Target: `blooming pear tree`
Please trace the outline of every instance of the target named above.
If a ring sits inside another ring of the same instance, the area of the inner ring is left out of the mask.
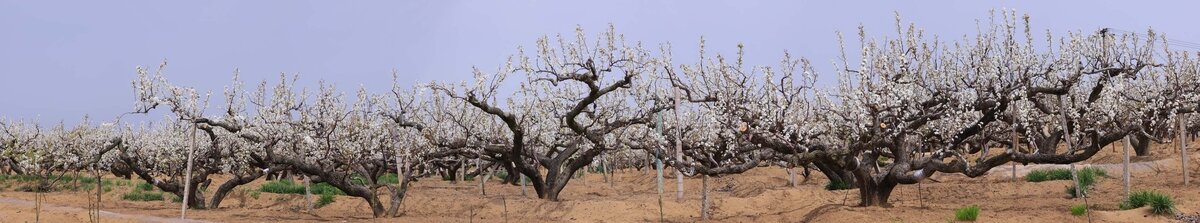
[[[143,129],[141,133],[132,136],[139,139],[121,151],[122,164],[137,176],[163,190],[181,197],[187,197],[187,206],[194,208],[217,208],[225,196],[236,187],[250,182],[264,175],[272,169],[278,170],[284,167],[272,168],[271,153],[282,139],[274,137],[270,129],[264,128],[272,119],[280,116],[280,110],[297,110],[294,101],[272,101],[268,104],[266,98],[266,81],[259,85],[259,89],[252,99],[257,106],[258,116],[250,116],[245,113],[247,96],[236,72],[232,84],[225,88],[223,112],[220,116],[207,116],[203,113],[208,109],[210,94],[202,96],[196,89],[175,85],[164,76],[165,60],[152,75],[148,68],[138,67],[138,77],[133,83],[137,99],[133,113],[145,114],[164,106],[170,111],[169,118],[158,123],[157,127]],[[222,174],[232,174],[232,179],[220,185],[206,205],[202,191],[195,189],[210,185],[209,175]],[[275,88],[277,98],[288,98],[290,87],[284,77],[279,86]],[[192,172],[187,172],[188,157],[193,157]]]
[[[492,122],[502,123],[509,133],[483,139],[481,144],[492,144],[504,150],[492,156],[502,158],[505,165],[512,164],[513,170],[530,178],[539,198],[559,201],[559,194],[577,171],[592,163],[601,154],[623,148],[621,136],[649,123],[653,114],[669,109],[667,102],[655,100],[649,93],[650,75],[659,72],[654,59],[640,44],[631,45],[611,27],[591,44],[581,28],[577,29],[576,38],[570,40],[559,35],[553,43],[549,37],[539,38],[536,55],[531,58],[522,50],[495,73],[488,75],[476,69],[476,82],[471,85],[463,83],[456,86],[440,83],[431,84],[431,88],[450,97],[464,102],[492,116]],[[511,74],[524,75],[527,79],[521,83],[518,91],[503,104],[498,104],[500,86]],[[546,169],[544,175],[539,167]]]
[[[86,116],[77,126],[67,127],[61,123],[46,129],[35,123],[17,120],[0,120],[0,155],[5,171],[20,175],[32,175],[40,178],[35,190],[40,191],[49,191],[54,184],[59,183],[63,176],[69,172],[100,169],[112,162],[113,156],[110,152],[119,147],[123,141],[118,130],[114,124],[108,123],[100,125],[94,125]]]

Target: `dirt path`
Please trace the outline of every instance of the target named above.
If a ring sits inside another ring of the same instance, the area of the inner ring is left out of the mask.
[[[166,218],[155,216],[117,213],[103,210],[99,213],[103,218],[118,219],[123,221],[144,222],[162,222],[181,223],[206,222],[204,221],[179,219],[173,218]],[[49,204],[43,203],[43,213],[48,220],[55,221],[48,218],[51,215],[57,215],[57,217],[77,216],[88,211],[87,209]],[[0,207],[6,208],[13,208],[10,206],[15,206],[20,209],[34,209],[36,206],[35,202],[21,199],[9,198],[0,197]],[[26,213],[29,215],[34,215],[34,213]]]

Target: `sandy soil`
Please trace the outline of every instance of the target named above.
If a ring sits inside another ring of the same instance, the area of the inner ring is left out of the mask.
[[[982,207],[978,222],[1087,222],[1087,217],[1070,215],[1069,207],[1086,201],[1068,198],[1064,191],[1071,181],[1056,181],[1033,183],[1012,179],[1010,167],[997,167],[988,177],[968,178],[955,174],[939,174],[919,185],[902,185],[896,188],[890,201],[894,207],[853,207],[857,202],[857,190],[827,191],[822,188],[826,180],[814,171],[812,178],[794,188],[787,186],[787,173],[781,168],[758,168],[742,174],[709,179],[713,201],[713,220],[719,222],[946,222],[952,220],[954,209],[972,205]],[[415,182],[403,207],[404,217],[373,219],[365,201],[340,195],[333,204],[310,212],[303,211],[304,196],[263,193],[255,200],[246,190],[257,189],[262,180],[243,187],[229,196],[219,209],[189,210],[189,218],[201,221],[222,222],[611,222],[657,222],[659,218],[659,201],[653,171],[619,171],[611,185],[599,174],[588,174],[582,179],[573,180],[563,193],[561,203],[538,200],[530,187],[528,196],[522,196],[520,187],[500,184],[494,180],[488,183],[486,196],[481,196],[477,181],[456,184],[431,178]],[[1157,144],[1151,157],[1134,159],[1133,182],[1133,190],[1156,190],[1172,195],[1181,212],[1193,214],[1200,209],[1200,170],[1195,147],[1191,151],[1192,186],[1183,187],[1178,147]],[[1144,209],[1120,210],[1116,207],[1123,193],[1120,175],[1120,149],[1106,149],[1083,165],[1091,164],[1109,169],[1109,178],[1101,179],[1087,199],[1093,210],[1091,216],[1095,222],[1172,222],[1173,217],[1151,215]],[[112,191],[105,194],[102,217],[105,222],[178,222],[179,204],[166,201],[139,202],[121,200],[120,195],[133,189],[127,186],[115,186]],[[699,222],[700,178],[686,179],[684,200],[676,200],[673,176],[668,175],[662,198],[662,216],[668,222]],[[41,218],[47,222],[87,222],[86,193],[65,191],[49,193]],[[12,191],[11,187],[0,193],[0,222],[34,222],[34,193]],[[1052,165],[1017,166],[1019,174]]]

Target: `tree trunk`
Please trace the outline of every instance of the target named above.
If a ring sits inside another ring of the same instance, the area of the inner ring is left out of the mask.
[[[378,196],[372,195],[371,196],[363,197],[363,199],[367,201],[370,205],[372,209],[373,215],[375,218],[384,217],[386,213],[386,209],[383,206],[381,202],[378,198]]]
[[[399,216],[399,209],[405,197],[411,181],[410,179],[412,175],[410,171],[405,171],[405,173],[400,177],[400,181],[398,186],[393,192],[391,199],[391,204],[388,210],[388,216],[397,217]]]
[[[820,160],[813,163],[823,175],[824,175],[831,181],[843,182],[847,185],[853,186],[857,185],[852,173],[848,171],[844,171],[843,168],[837,167],[830,164],[831,161],[824,160]]]
[[[186,196],[187,200],[186,204],[188,208],[205,209],[206,206],[200,190],[193,189],[189,191],[188,190],[189,196]],[[184,189],[180,187],[175,190],[174,194],[184,199]],[[202,182],[192,181],[190,184],[190,188],[196,188]]]
[[[566,172],[560,172],[553,170],[549,170],[545,182],[544,191],[539,192],[539,197],[547,200],[554,201],[559,201],[559,195],[565,186],[571,179],[574,174],[575,170],[566,170]],[[537,187],[535,184],[535,190]]]
[[[1151,140],[1146,136],[1139,134],[1134,134],[1134,136],[1132,139],[1132,146],[1134,150],[1136,156],[1145,156],[1150,155],[1150,144]]]
[[[860,202],[859,206],[867,207],[868,206],[892,207],[888,202],[890,194],[897,185],[897,183],[886,180],[882,182],[875,182],[872,180],[863,180],[859,182]]]
[[[804,165],[803,168],[803,174],[804,178],[803,182],[806,183],[810,180],[810,169],[808,165]]]
[[[522,175],[513,168],[511,163],[505,162],[500,164],[500,165],[504,170],[507,174],[503,180],[503,183],[512,185],[516,186],[520,184],[521,177]]]
[[[121,162],[116,162],[111,165],[110,166],[109,171],[115,175],[113,176],[121,177],[119,178],[124,178],[127,180],[131,180],[133,175],[132,172],[127,165]]]
[[[451,184],[456,184],[459,178],[459,166],[453,165],[451,165],[451,166],[447,168],[443,176],[448,177],[450,181]]]
[[[179,182],[173,181],[160,181],[151,176],[147,170],[136,164],[131,157],[122,156],[121,161],[130,167],[130,170],[141,179],[151,184],[164,192],[168,192],[184,199],[183,185],[182,187]],[[189,192],[194,196],[188,196],[186,203],[190,208],[203,209],[205,206],[204,201],[199,194],[199,190],[193,190]],[[209,173],[201,172],[198,175],[194,176],[190,183],[192,188],[201,183],[201,180],[195,180],[198,179],[207,179]]]
[[[315,177],[312,182],[316,183],[323,182],[327,183],[343,192],[347,195],[364,199],[370,205],[374,217],[384,217],[387,211],[382,204],[376,193],[368,186],[354,184],[349,180],[351,173],[336,171],[331,171],[319,165],[309,163],[294,157],[289,157],[279,156],[273,161],[292,166],[299,173]],[[356,173],[366,177],[377,178],[377,175],[368,174],[368,171],[360,171]]]
[[[377,218],[385,216],[387,210],[384,207],[375,192],[370,189],[366,186],[362,186],[354,185],[348,181],[329,180],[331,181],[323,181],[341,190],[349,196],[359,197],[363,199],[368,203],[372,210],[373,216]],[[326,177],[329,175],[321,176],[321,180],[328,179],[348,179],[348,178]]]
[[[260,171],[251,171],[252,172],[250,175],[244,176],[237,175],[232,179],[222,184],[215,192],[211,198],[210,203],[213,209],[219,208],[219,206],[230,191],[232,191],[235,187],[249,183],[262,176],[264,174]]]
[[[1057,146],[1060,140],[1058,136],[1051,136],[1042,140],[1038,140],[1037,144],[1036,153],[1039,154],[1057,154]]]

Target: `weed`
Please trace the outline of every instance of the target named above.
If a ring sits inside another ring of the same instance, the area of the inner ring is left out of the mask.
[[[260,186],[260,191],[269,193],[286,194],[305,194],[305,190],[304,185],[295,183],[288,181],[271,181]],[[332,186],[327,183],[317,183],[310,185],[310,190],[312,194],[323,194],[327,192],[338,195],[344,195],[345,193]]]
[[[1087,213],[1087,206],[1084,204],[1079,204],[1071,207],[1070,210],[1071,214],[1075,216],[1079,216]]]
[[[1133,209],[1149,205],[1150,207],[1150,211],[1155,214],[1171,214],[1175,212],[1174,202],[1168,195],[1154,191],[1139,191],[1130,194],[1128,197],[1119,204],[1119,208],[1123,210]]]
[[[852,189],[852,185],[842,181],[832,180],[825,185],[825,189],[830,191],[837,190],[841,190]]]
[[[967,207],[961,208],[955,210],[955,219],[959,221],[973,221],[977,220],[978,215],[981,209],[976,205],[972,205]]]
[[[123,194],[122,197],[123,200],[140,201],[159,201],[163,200],[163,193],[157,192],[150,192],[138,191],[136,190],[131,192]]]

